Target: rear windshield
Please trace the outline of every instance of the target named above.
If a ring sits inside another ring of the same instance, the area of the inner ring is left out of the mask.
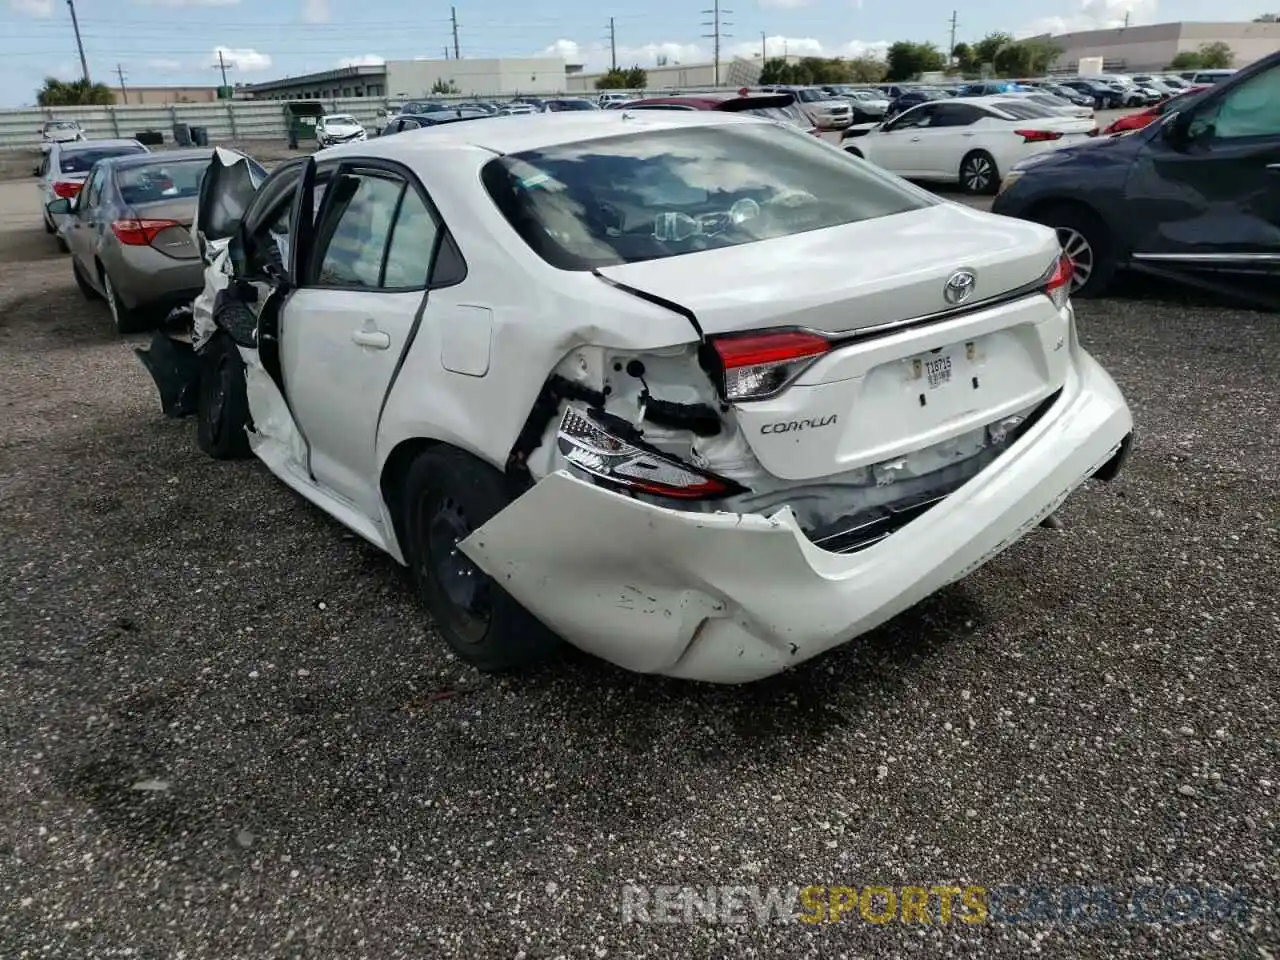
[[[119,145],[108,147],[100,147],[70,151],[65,151],[60,154],[60,172],[69,174],[82,173],[87,173],[93,165],[100,160],[113,157],[137,154],[146,152],[145,148],[139,145]]]
[[[132,166],[117,170],[116,181],[122,199],[128,206],[170,200],[198,198],[201,181],[209,167],[210,159],[195,159],[168,163],[161,161],[143,166]]]
[[[548,107],[553,111],[594,110],[598,109],[595,104],[585,100],[554,100],[547,102]]]
[[[531,248],[552,265],[566,270],[586,270],[777,238],[918,209],[931,203],[897,181],[801,132],[756,123],[651,131],[553,146],[494,159],[484,166],[482,180],[495,204]]]
[[[71,131],[80,129],[75,121],[52,121],[45,124],[45,130],[50,131]]]
[[[993,102],[992,106],[999,111],[1020,120],[1041,119],[1056,116],[1055,112],[1025,100],[1001,100]]]

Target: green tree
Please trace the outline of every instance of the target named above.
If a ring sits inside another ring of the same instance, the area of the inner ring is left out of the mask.
[[[1008,44],[997,51],[994,58],[993,66],[997,75],[1005,77],[1030,77],[1048,70],[1061,52],[1061,48],[1051,42],[1037,39],[1030,39],[1024,41]]]
[[[1265,13],[1253,19],[1253,22],[1260,23],[1273,23],[1280,22],[1280,14],[1274,13]]]
[[[436,95],[457,94],[461,92],[456,82],[451,79],[447,80],[440,78],[434,82],[431,88],[431,94]]]
[[[892,81],[903,81],[911,79],[925,72],[939,71],[945,68],[945,58],[934,44],[899,41],[888,49],[886,79]]]
[[[865,56],[855,58],[847,62],[847,81],[855,83],[878,83],[884,79],[887,69],[885,62],[873,57]]]
[[[972,48],[966,43],[962,42],[956,44],[952,51],[952,55],[957,69],[963,73],[968,73],[975,68],[974,56]]]
[[[625,89],[642,90],[646,88],[648,84],[647,71],[638,65],[634,65],[625,71],[626,86]]]
[[[82,79],[66,82],[53,77],[47,77],[43,86],[37,93],[37,103],[41,106],[111,105],[114,101],[114,95],[109,87],[101,83],[91,84]]]
[[[1228,44],[1222,41],[1215,41],[1201,46],[1199,50],[1203,67],[1207,69],[1223,69],[1232,67],[1235,57],[1234,52]]]
[[[1014,42],[1012,35],[1004,32],[995,32],[989,34],[972,46],[972,55],[974,66],[979,67],[984,64],[994,64],[998,53],[1003,48],[1008,46]]]
[[[601,76],[595,82],[595,87],[599,90],[619,90],[628,88],[626,81],[626,72],[619,68],[613,67]]]
[[[758,82],[762,85],[769,85],[786,84],[791,82],[791,65],[783,58],[768,58],[762,65],[761,73]]]
[[[1171,60],[1168,66],[1169,70],[1187,71],[1196,70],[1204,67],[1202,55],[1197,51],[1181,51]]]

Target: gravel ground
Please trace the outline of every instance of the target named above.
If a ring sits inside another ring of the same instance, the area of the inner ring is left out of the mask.
[[[218,464],[197,454],[191,424],[163,420],[146,373],[109,329],[105,307],[79,298],[66,260],[40,230],[30,183],[0,186],[0,704],[0,957],[99,958],[878,957],[1280,957],[1278,820],[1280,688],[1280,516],[1280,327],[1275,318],[1146,292],[1079,306],[1082,337],[1127,391],[1142,435],[1122,480],[1081,490],[1061,511],[1062,530],[1040,530],[975,574],[862,640],[784,676],[744,688],[712,688],[629,675],[580,656],[505,680],[479,675],[447,656],[395,565],[287,490],[255,462]],[[1145,885],[1247,887],[1249,913],[1237,921],[871,925],[851,916],[838,925],[624,924],[618,907],[622,884],[1105,885],[1126,895]]]

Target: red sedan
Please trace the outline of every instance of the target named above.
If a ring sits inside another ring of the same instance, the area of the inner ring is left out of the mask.
[[[678,96],[647,98],[623,104],[618,108],[628,110],[640,109],[671,110],[716,110],[749,113],[798,126],[815,136],[820,136],[820,131],[815,127],[801,108],[796,105],[794,97],[788,93],[758,94],[743,89],[736,93],[703,93]]]
[[[1141,129],[1170,112],[1181,109],[1190,97],[1210,87],[1206,85],[1198,85],[1190,88],[1160,103],[1139,112],[1120,117],[1102,131],[1105,135]]]

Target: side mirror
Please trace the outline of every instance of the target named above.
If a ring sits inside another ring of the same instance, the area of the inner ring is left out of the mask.
[[[1190,129],[1191,116],[1182,111],[1171,111],[1164,117],[1160,132],[1163,139],[1176,149],[1186,148],[1190,140]]]
[[[55,216],[66,215],[72,212],[72,203],[70,199],[64,198],[58,198],[47,204],[47,209],[50,214]]]

